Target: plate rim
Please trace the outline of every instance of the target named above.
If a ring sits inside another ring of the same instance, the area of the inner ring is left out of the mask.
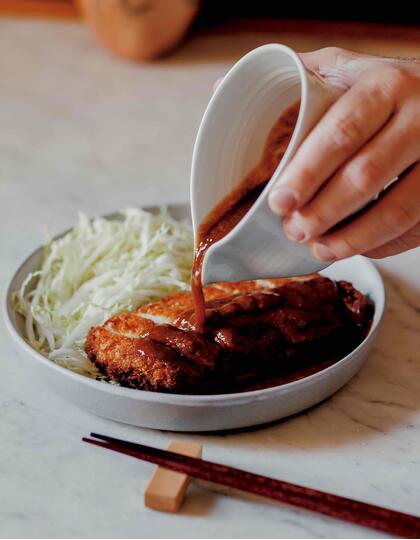
[[[349,362],[376,335],[384,316],[386,305],[386,292],[382,276],[372,261],[360,255],[353,257],[357,263],[365,266],[376,280],[380,290],[381,301],[379,305],[375,305],[375,316],[368,334],[360,344],[346,355],[330,366],[300,379],[283,384],[245,392],[218,394],[175,394],[160,392],[154,392],[120,386],[97,380],[75,372],[50,360],[35,349],[21,336],[12,319],[12,311],[17,312],[13,306],[12,296],[15,291],[14,281],[25,265],[43,249],[43,244],[29,254],[18,266],[8,281],[2,301],[2,313],[5,325],[13,341],[36,361],[53,370],[82,384],[104,393],[116,395],[137,401],[162,402],[173,405],[194,406],[211,405],[215,406],[232,402],[238,403],[252,399],[260,401],[269,397],[280,390],[286,391],[292,390],[297,386],[310,383],[328,376],[331,372]],[[123,212],[115,212],[100,216],[105,219],[114,219]],[[186,203],[167,204],[167,209],[174,208],[186,208]],[[71,231],[72,227],[52,237],[57,239]],[[148,206],[140,208],[147,211],[157,210],[160,206]]]

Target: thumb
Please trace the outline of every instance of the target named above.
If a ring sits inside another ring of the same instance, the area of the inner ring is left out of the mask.
[[[360,77],[363,73],[372,68],[372,64],[375,63],[374,57],[335,47],[328,47],[319,50],[303,53],[299,53],[299,56],[306,68],[320,76],[329,84],[338,88],[343,91],[348,90]]]
[[[298,53],[298,55],[307,68],[316,72],[322,71],[329,67],[335,67],[346,64],[349,61],[360,56],[358,53],[337,47],[328,47],[317,50],[308,52]]]

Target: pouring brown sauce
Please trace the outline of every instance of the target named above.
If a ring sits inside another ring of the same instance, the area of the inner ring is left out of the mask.
[[[128,387],[154,391],[188,394],[206,394],[240,392],[284,384],[310,375],[331,365],[355,348],[365,337],[369,329],[373,313],[372,303],[349,283],[316,276],[306,279],[275,279],[205,286],[205,306],[201,280],[201,268],[204,255],[209,246],[227,234],[252,206],[276,168],[288,145],[297,118],[299,104],[295,104],[280,117],[270,132],[260,161],[239,186],[213,210],[199,228],[192,280],[194,297],[188,292],[174,293],[153,304],[142,306],[134,313],[125,313],[111,317],[103,326],[90,328],[85,348],[89,358],[107,378]]]
[[[197,327],[203,329],[206,321],[205,304],[202,282],[202,267],[205,254],[211,245],[226,236],[247,213],[259,196],[274,173],[288,146],[296,124],[301,103],[298,101],[283,112],[271,129],[265,143],[260,161],[246,176],[240,183],[238,187],[229,194],[214,208],[200,225],[198,229],[196,246],[194,256],[191,284],[194,301]]]

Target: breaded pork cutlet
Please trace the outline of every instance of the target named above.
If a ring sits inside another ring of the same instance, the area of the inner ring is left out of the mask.
[[[213,343],[207,342],[205,337],[201,336],[190,339],[191,337],[173,327],[168,327],[171,333],[177,332],[182,335],[183,339],[176,343],[176,336],[172,335],[168,341],[161,333],[164,325],[156,325],[157,335],[152,332],[142,337],[129,337],[111,332],[103,327],[95,327],[89,332],[85,348],[90,359],[109,377],[125,386],[155,391],[179,393],[211,390],[214,385],[213,377],[217,370],[217,362],[219,350]]]
[[[297,373],[304,366],[322,363],[323,367],[327,356],[333,362],[359,344],[368,331],[372,314],[372,307],[368,300],[347,282],[336,282],[320,276],[307,280],[272,281],[268,284],[260,281],[237,285],[225,284],[209,288],[206,297],[206,326],[204,331],[198,333],[195,323],[192,299],[190,293],[178,293],[167,297],[156,303],[145,306],[133,313],[127,313],[112,317],[101,327],[92,328],[88,334],[86,349],[88,356],[107,376],[123,385],[146,390],[177,393],[205,393],[235,391],[235,381],[244,377],[267,377],[286,373],[289,381],[294,369]]]
[[[188,335],[170,324],[185,310],[192,308],[192,299],[190,293],[176,293],[166,297],[159,302],[146,305],[131,313],[124,313],[111,317],[100,327],[94,327],[88,333],[85,349],[89,357],[103,373],[112,379],[126,386],[164,392],[201,391],[210,391],[215,384],[214,376],[223,368],[218,362],[220,350],[215,344],[204,336]],[[207,287],[205,297],[214,299],[225,294],[215,287]]]

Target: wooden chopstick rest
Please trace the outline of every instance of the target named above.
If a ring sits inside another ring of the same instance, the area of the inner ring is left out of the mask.
[[[144,498],[144,502],[145,506],[161,511],[170,512],[177,512],[182,505],[187,488],[190,481],[191,477],[186,474],[174,471],[158,466],[155,471],[145,491]],[[185,441],[172,441],[167,450],[192,457],[202,458],[202,444]]]
[[[321,491],[312,488],[294,484],[225,465],[186,455],[156,448],[95,433],[91,433],[92,438],[82,437],[84,442],[153,463],[201,480],[209,481],[279,502],[284,503],[377,530],[390,534],[394,537],[411,538],[420,538],[420,516],[412,515]]]

